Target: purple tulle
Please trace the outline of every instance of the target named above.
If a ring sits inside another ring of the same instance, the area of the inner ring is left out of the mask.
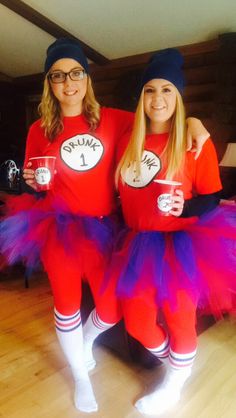
[[[28,218],[26,212],[23,212],[20,216],[16,215],[8,218],[1,222],[0,227],[0,234],[1,238],[0,243],[0,252],[3,254],[6,261],[6,264],[11,265],[18,263],[27,258],[27,264],[30,271],[34,266],[39,267],[39,253],[36,255],[36,251],[32,251],[33,243],[25,242],[16,239],[16,237],[27,236],[29,228]]]
[[[118,283],[117,291],[119,295],[131,295],[134,288],[140,277],[140,273],[145,269],[146,264],[149,264],[148,269],[153,269],[153,275],[157,275],[155,273],[161,278],[159,273],[162,269],[163,264],[164,260],[164,251],[165,247],[164,242],[164,238],[163,234],[156,232],[143,232],[135,235],[130,244],[129,253],[129,260],[120,275]],[[121,258],[120,262],[122,262],[123,254],[121,252]]]
[[[76,215],[67,211],[65,207],[57,203],[52,206],[47,203],[44,198],[39,201],[35,201],[35,204],[27,209],[17,212],[17,208],[13,210],[13,214],[4,218],[0,224],[0,250],[5,265],[11,265],[22,262],[30,273],[40,267],[41,253],[47,241],[49,234],[54,234],[54,238],[53,242],[58,242],[58,245],[62,245],[69,257],[78,258],[78,251],[83,251],[86,255],[86,247],[89,247],[88,257],[91,256],[91,248],[101,253],[102,257],[109,257],[112,249],[113,237],[115,229],[114,222],[111,217],[95,217]],[[20,199],[18,204],[22,205]]]
[[[118,278],[117,289],[118,297],[131,297],[143,292],[150,286],[156,288],[156,299],[158,306],[162,306],[163,302],[168,300],[174,310],[176,302],[176,295],[179,290],[185,290],[203,313],[212,313],[217,317],[226,312],[233,311],[236,306],[236,206],[221,206],[200,219],[196,224],[188,226],[185,231],[181,231],[164,233],[156,231],[146,232],[128,232],[122,250],[118,251],[114,258],[111,269],[115,270]]]

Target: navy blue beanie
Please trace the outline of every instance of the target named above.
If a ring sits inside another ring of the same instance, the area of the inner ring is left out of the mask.
[[[64,58],[70,58],[75,60],[79,62],[85,70],[87,74],[89,69],[89,68],[86,56],[85,55],[78,40],[67,38],[60,38],[50,45],[47,50],[47,55],[44,68],[45,73],[47,73],[53,64],[58,60]]]
[[[151,58],[143,74],[141,84],[141,89],[149,81],[153,79],[164,79],[169,81],[174,84],[182,95],[185,83],[184,76],[182,68],[183,62],[183,58],[180,52],[176,49],[169,48],[160,51],[154,54]]]

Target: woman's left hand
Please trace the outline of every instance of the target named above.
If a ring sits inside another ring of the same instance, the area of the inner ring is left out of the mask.
[[[182,214],[184,205],[184,197],[183,192],[184,191],[176,189],[178,190],[175,190],[175,193],[172,198],[172,208],[169,213],[174,216],[178,217]]]

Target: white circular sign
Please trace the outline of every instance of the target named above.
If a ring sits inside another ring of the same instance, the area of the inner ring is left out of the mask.
[[[35,179],[38,184],[43,185],[48,184],[50,182],[51,178],[51,174],[50,170],[46,167],[40,167],[35,170]]]
[[[99,139],[89,134],[79,134],[63,142],[61,146],[61,157],[65,164],[74,170],[79,171],[85,171],[89,170],[97,165],[103,155],[104,149],[103,145]]]
[[[164,193],[164,194],[159,195],[157,199],[157,205],[160,211],[167,213],[171,210],[172,206],[172,195],[168,193]]]
[[[126,184],[132,187],[141,188],[147,186],[153,179],[161,169],[161,163],[160,159],[157,155],[150,151],[144,150],[142,155],[141,166],[141,172],[138,176],[133,165],[131,165],[124,171],[126,172],[121,171],[121,175]]]

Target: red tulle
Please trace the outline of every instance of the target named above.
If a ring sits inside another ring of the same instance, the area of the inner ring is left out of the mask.
[[[179,290],[185,290],[197,306],[200,313],[207,314],[212,314],[218,319],[226,312],[235,313],[236,305],[236,206],[222,206],[202,217],[193,225],[189,225],[185,230],[165,233],[156,231],[137,232],[128,231],[123,242],[122,248],[114,254],[110,272],[111,280],[117,280],[117,292],[120,298],[125,298],[144,294],[150,287],[155,289],[157,306],[162,306],[165,301],[169,302],[174,310],[176,306],[176,296]]]
[[[58,199],[53,201],[46,196],[40,197],[25,194],[17,197],[10,198],[7,203],[5,209],[5,215],[1,223],[1,230],[0,247],[5,264],[11,265],[22,261],[30,271],[38,269],[41,261],[50,259],[52,253],[60,254],[66,263],[73,263],[82,273],[89,270],[91,266],[104,269],[111,252],[114,229],[113,221],[108,217],[103,217],[99,218],[73,214],[68,211],[65,204],[61,204]],[[58,265],[62,261],[57,258]]]

